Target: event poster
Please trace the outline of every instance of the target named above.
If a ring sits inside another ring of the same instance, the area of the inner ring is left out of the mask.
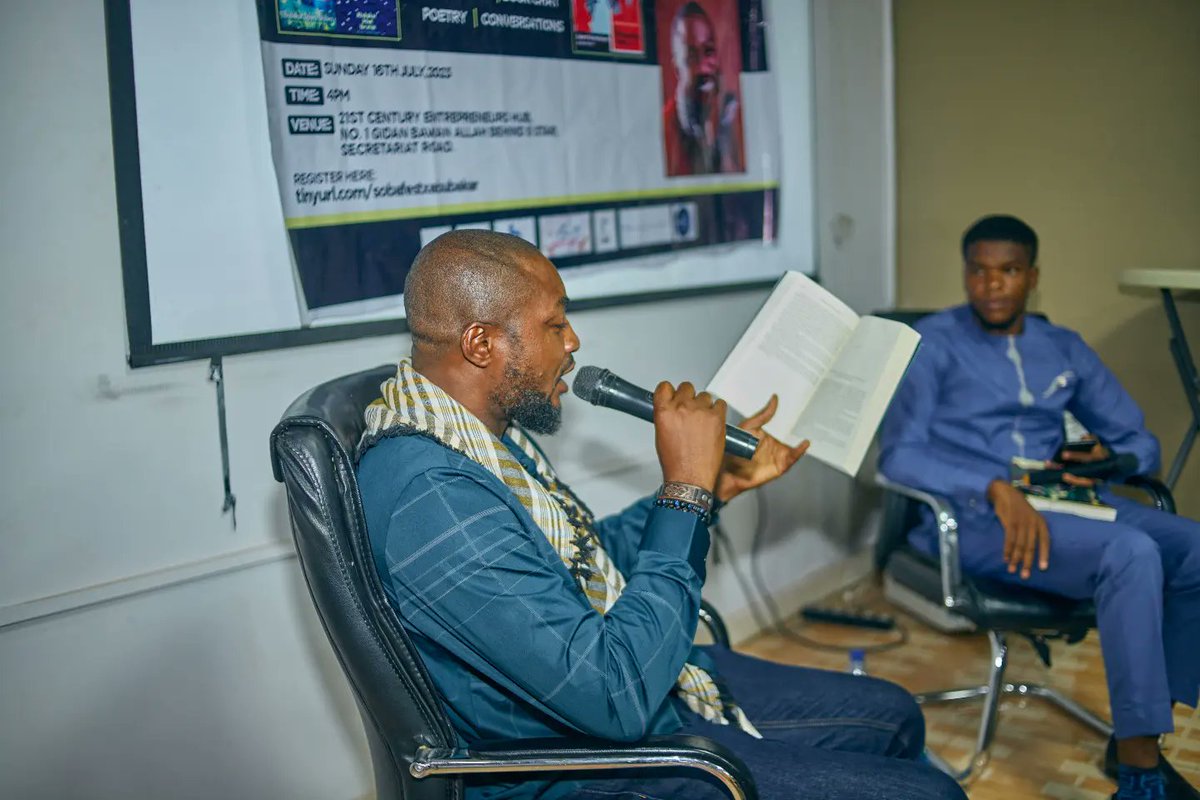
[[[425,5],[386,0],[257,0],[271,144],[299,285],[309,312],[350,313],[401,293],[408,265],[422,245],[453,228],[487,228],[527,238],[563,269],[745,240],[774,241],[779,197],[779,106],[765,48],[762,0],[433,0]]]

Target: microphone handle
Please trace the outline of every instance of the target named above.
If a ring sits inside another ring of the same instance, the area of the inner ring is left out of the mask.
[[[649,422],[653,422],[653,395],[650,391],[629,382],[607,371],[598,385],[592,401],[595,405],[614,409]]]
[[[753,435],[741,429],[731,425],[726,425],[725,448],[726,453],[745,459],[752,459],[759,443],[759,439]]]
[[[610,373],[603,380],[603,389],[597,393],[595,404],[619,410],[649,422],[653,422],[653,393]],[[725,452],[741,458],[752,459],[760,440],[754,435],[732,425],[726,425],[725,440]]]

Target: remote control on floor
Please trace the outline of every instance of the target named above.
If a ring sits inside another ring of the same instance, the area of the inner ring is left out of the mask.
[[[815,622],[821,622],[882,630],[892,630],[895,626],[895,620],[891,616],[863,611],[859,612],[826,608],[817,606],[806,606],[801,611],[802,616],[807,620]]]

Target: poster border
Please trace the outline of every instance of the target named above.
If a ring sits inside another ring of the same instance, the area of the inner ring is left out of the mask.
[[[407,319],[402,318],[280,330],[157,344],[153,342],[141,180],[131,22],[130,0],[105,0],[105,27],[115,186],[127,338],[127,364],[136,368],[404,333],[408,331]],[[612,295],[571,301],[570,312],[767,289],[777,283],[778,275],[770,278],[740,282],[723,282],[685,288]]]

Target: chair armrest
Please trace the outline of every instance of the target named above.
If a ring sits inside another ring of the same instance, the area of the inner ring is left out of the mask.
[[[1148,476],[1132,476],[1125,479],[1123,483],[1128,486],[1139,489],[1149,495],[1155,506],[1160,510],[1173,514],[1177,513],[1175,501],[1170,489],[1163,482]]]
[[[883,489],[906,497],[929,506],[933,511],[938,524],[939,538],[939,556],[942,587],[943,603],[946,608],[953,608],[959,604],[958,593],[962,579],[957,532],[958,526],[953,507],[948,499],[892,481],[882,474],[876,474],[876,483]]]
[[[704,737],[686,735],[650,736],[633,744],[593,739],[580,740],[555,738],[480,742],[466,748],[443,748],[419,747],[409,771],[417,779],[433,775],[456,775],[486,773],[552,773],[570,771],[693,768],[713,776],[722,784],[734,800],[757,800],[757,790],[752,776],[743,762],[727,748]]]
[[[702,600],[699,612],[699,619],[708,631],[714,643],[726,647],[730,647],[730,639],[726,625],[716,609],[706,601]]]

